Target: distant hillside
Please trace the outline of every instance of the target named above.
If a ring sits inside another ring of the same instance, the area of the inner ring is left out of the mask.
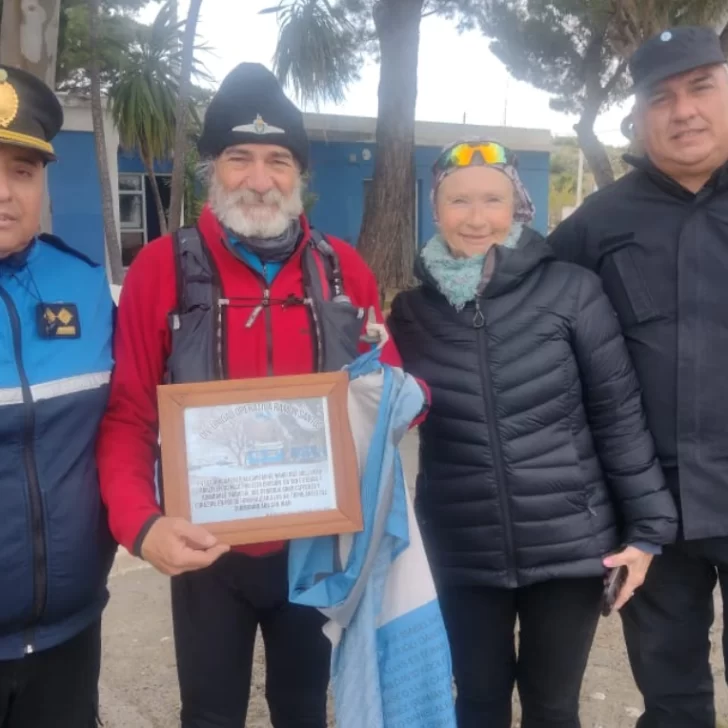
[[[562,219],[562,211],[564,207],[574,206],[576,202],[579,148],[576,137],[557,137],[554,142],[555,147],[551,157],[550,178],[549,223],[552,228]],[[628,171],[629,167],[622,159],[622,155],[627,151],[627,145],[621,147],[606,147],[609,154],[616,177],[620,177]],[[588,165],[585,161],[583,187],[584,198],[595,190],[594,179],[588,169]]]

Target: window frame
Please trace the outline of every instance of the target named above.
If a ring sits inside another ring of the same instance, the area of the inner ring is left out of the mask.
[[[146,203],[145,188],[145,173],[120,173],[118,174],[117,185],[119,200],[119,229],[121,253],[123,258],[124,246],[124,234],[130,234],[137,235],[141,232],[142,238],[142,247],[148,243],[148,229]],[[136,197],[140,198],[142,223],[142,227],[125,227],[121,217],[121,201],[123,197]],[[127,190],[129,189],[123,189],[121,183],[124,178],[136,178],[139,182],[139,189]],[[123,266],[127,268],[130,266]]]

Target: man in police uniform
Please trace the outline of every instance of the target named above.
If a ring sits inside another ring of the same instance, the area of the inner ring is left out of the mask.
[[[113,306],[104,269],[52,236],[39,235],[46,165],[56,159],[51,142],[63,124],[62,108],[52,91],[34,76],[17,69],[0,66],[0,494],[0,724],[5,728],[90,728],[96,724],[100,647],[100,618],[107,599],[106,580],[115,553],[98,490],[94,450],[97,430],[105,408],[112,360],[111,349]]]
[[[709,28],[685,27],[665,31],[647,41],[629,62],[636,96],[633,118],[635,140],[646,156],[626,158],[636,169],[615,183],[593,195],[551,235],[551,243],[559,256],[598,271],[618,315],[642,386],[648,419],[668,481],[681,509],[681,537],[655,560],[645,582],[621,614],[632,668],[647,705],[639,728],[715,728],[709,633],[713,618],[713,591],[719,580],[724,594],[728,586],[728,284],[728,74],[717,34]]]

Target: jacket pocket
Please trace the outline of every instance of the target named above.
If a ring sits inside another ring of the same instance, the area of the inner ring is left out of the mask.
[[[365,310],[346,302],[326,301],[314,301],[317,330],[318,335],[322,338],[323,358],[321,370],[330,372],[337,371],[350,364],[359,356],[360,337],[364,331],[365,319]]]
[[[181,314],[173,313],[169,315],[169,324],[171,340],[171,352],[166,364],[165,383],[210,381],[215,378],[216,333],[213,316],[209,307],[198,306]]]
[[[624,327],[648,321],[657,317],[659,312],[649,288],[647,280],[634,252],[634,245],[625,245],[608,252],[602,259],[601,274],[605,289]]]
[[[586,413],[582,405],[574,409],[570,419],[570,447],[573,459],[573,465],[577,473],[579,488],[572,498],[572,504],[577,506],[590,517],[595,515],[591,505],[594,492],[594,479],[601,476],[601,471],[594,444]]]

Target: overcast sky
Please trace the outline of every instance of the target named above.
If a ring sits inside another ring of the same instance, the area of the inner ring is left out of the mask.
[[[549,129],[557,135],[573,134],[574,118],[552,111],[549,106],[549,95],[526,84],[512,80],[504,67],[488,50],[488,41],[476,32],[459,34],[451,22],[431,16],[422,22],[418,82],[417,120],[462,122],[465,114],[467,123]],[[237,64],[244,61],[261,62],[270,68],[277,38],[277,23],[275,15],[258,15],[261,9],[277,4],[277,0],[203,0],[199,30],[201,37],[214,51],[203,60],[218,82]],[[363,71],[361,81],[350,88],[345,102],[340,105],[326,104],[319,111],[351,115],[376,116],[379,68],[369,63]],[[627,111],[627,107],[610,109],[597,120],[596,131],[603,142],[620,145],[627,143],[618,128]],[[145,21],[153,19],[157,6],[150,6],[142,16]],[[180,0],[180,15],[187,10],[188,0]]]

